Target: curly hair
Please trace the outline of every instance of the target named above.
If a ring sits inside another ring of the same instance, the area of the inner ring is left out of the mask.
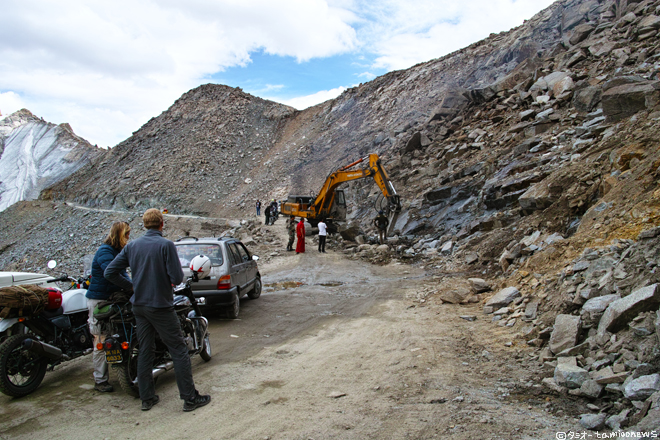
[[[113,224],[108,235],[104,241],[104,243],[109,245],[116,249],[122,250],[128,242],[129,238],[129,234],[131,230],[130,226],[127,222],[123,221],[117,221],[113,223]]]

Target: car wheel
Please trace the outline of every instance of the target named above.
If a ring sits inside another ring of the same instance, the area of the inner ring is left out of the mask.
[[[247,296],[252,300],[259,298],[261,294],[262,289],[262,285],[261,280],[259,276],[257,276],[255,280],[254,286],[253,290],[248,293]]]
[[[240,308],[240,300],[238,292],[234,294],[234,302],[232,306],[231,307],[227,309],[226,314],[228,319],[237,319],[239,314]]]

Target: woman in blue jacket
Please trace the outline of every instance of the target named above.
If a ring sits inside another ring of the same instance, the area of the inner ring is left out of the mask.
[[[104,341],[97,321],[93,315],[93,310],[99,302],[108,300],[113,292],[121,289],[104,278],[104,272],[106,268],[129,241],[130,227],[127,222],[119,221],[113,223],[110,231],[103,244],[97,251],[93,259],[91,271],[92,278],[86,294],[89,316],[88,320],[90,331],[94,338],[94,344],[93,359],[95,384],[94,389],[101,392],[113,392],[113,387],[108,381],[109,377],[107,364],[104,351],[97,349],[97,344]],[[128,279],[128,274],[124,271],[123,276]]]

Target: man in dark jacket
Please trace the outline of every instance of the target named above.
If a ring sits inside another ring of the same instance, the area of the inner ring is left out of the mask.
[[[374,220],[374,224],[378,230],[379,236],[379,240],[380,244],[384,244],[386,239],[386,234],[387,228],[389,224],[389,219],[385,216],[384,211],[380,210],[378,216]]]
[[[138,367],[138,385],[143,410],[150,410],[160,399],[155,393],[152,371],[154,356],[154,345],[156,332],[168,348],[174,365],[176,380],[180,395],[184,402],[183,411],[191,411],[209,403],[212,398],[208,395],[200,395],[195,388],[187,346],[181,334],[179,321],[173,306],[173,287],[181,283],[184,278],[181,266],[174,243],[162,237],[163,217],[158,209],[148,209],[143,216],[143,224],[148,230],[144,236],[126,245],[105,271],[105,278],[125,289],[134,291],[131,301],[136,319],[136,327],[139,344]],[[130,266],[133,279],[132,283],[121,277],[120,273]]]

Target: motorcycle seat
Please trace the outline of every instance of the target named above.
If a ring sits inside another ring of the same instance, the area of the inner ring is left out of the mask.
[[[55,310],[51,310],[45,309],[42,311],[42,315],[46,318],[48,319],[53,318],[59,316],[63,314],[63,307],[59,307],[59,308]]]

